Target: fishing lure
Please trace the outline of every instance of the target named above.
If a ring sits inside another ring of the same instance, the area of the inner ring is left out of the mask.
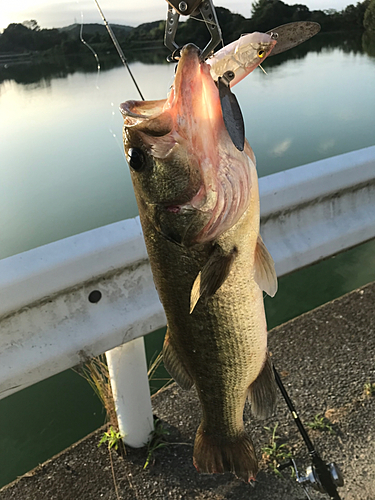
[[[207,59],[206,63],[210,65],[212,78],[216,81],[227,72],[230,71],[234,73],[234,77],[230,82],[230,88],[235,85],[249,74],[264,61],[266,57],[270,54],[277,42],[272,35],[264,33],[254,32],[254,33],[243,35],[237,40],[227,45],[214,54],[211,58]]]
[[[260,33],[256,32],[242,35],[239,39],[227,45],[218,51],[206,61],[211,67],[211,75],[215,81],[229,71],[233,72],[235,76],[230,83],[231,88],[253,71],[267,57],[279,54],[300,44],[312,37],[320,31],[320,25],[314,22],[302,21],[284,24],[265,33]],[[273,41],[274,46],[269,52],[265,50],[266,45]]]

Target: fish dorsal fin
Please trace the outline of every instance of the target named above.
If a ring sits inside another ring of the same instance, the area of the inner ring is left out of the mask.
[[[255,280],[261,289],[261,290],[265,291],[268,295],[272,297],[276,294],[278,285],[277,282],[277,278],[275,270],[274,262],[265,245],[260,235],[258,235],[258,238],[255,251],[254,263],[255,267]]]
[[[228,276],[235,258],[238,253],[237,247],[233,247],[229,253],[224,251],[219,245],[216,245],[208,260],[196,278],[192,287],[190,301],[190,314],[192,313],[199,299],[203,298],[206,302],[208,298],[212,297],[224,282]]]
[[[164,340],[163,351],[163,360],[165,368],[182,389],[188,390],[192,387],[194,383],[184,364],[181,361],[181,360],[173,346],[171,345],[170,338],[169,330],[168,329]]]

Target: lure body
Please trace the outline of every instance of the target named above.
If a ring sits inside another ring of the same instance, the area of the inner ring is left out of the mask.
[[[234,72],[234,77],[229,86],[233,87],[255,69],[271,52],[277,42],[268,34],[264,33],[254,32],[254,33],[243,35],[237,40],[229,44],[218,51],[210,58],[205,62],[211,66],[211,76],[216,81],[228,71]]]

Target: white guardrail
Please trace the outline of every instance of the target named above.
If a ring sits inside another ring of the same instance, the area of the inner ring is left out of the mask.
[[[139,220],[135,218],[116,223],[61,240],[0,261],[0,399],[106,351],[122,433],[126,433],[125,442],[131,446],[142,446],[153,427],[143,342],[143,336],[165,325],[166,319],[154,287]],[[260,178],[261,210],[261,233],[268,248],[275,261],[277,274],[281,276],[375,237],[375,146],[374,146]]]

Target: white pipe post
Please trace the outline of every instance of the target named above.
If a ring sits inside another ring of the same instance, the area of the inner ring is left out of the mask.
[[[153,419],[144,343],[143,337],[139,337],[127,343],[106,352],[107,361],[111,380],[111,385],[114,398],[120,432],[123,436],[124,443],[131,447],[138,448],[144,446],[149,440],[150,434],[154,429]]]

